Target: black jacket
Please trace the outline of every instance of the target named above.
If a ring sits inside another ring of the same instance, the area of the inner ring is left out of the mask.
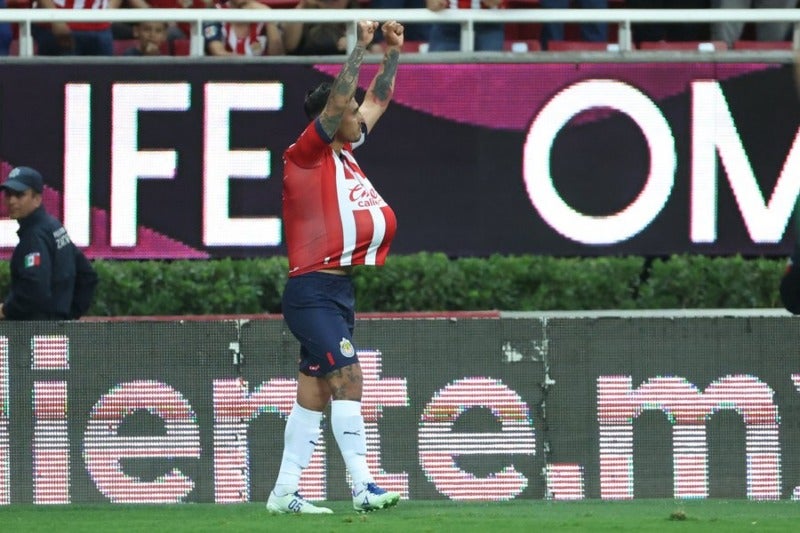
[[[74,245],[60,222],[45,211],[42,206],[26,217],[19,220],[19,242],[13,252],[10,265],[11,275],[11,290],[3,305],[3,312],[8,320],[49,320],[76,319],[88,309],[97,283],[97,276],[84,254]]]

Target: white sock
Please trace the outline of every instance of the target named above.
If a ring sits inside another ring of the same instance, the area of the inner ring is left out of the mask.
[[[276,496],[282,496],[296,492],[299,487],[300,475],[310,462],[314,450],[320,436],[320,423],[322,419],[322,413],[305,409],[295,402],[287,421],[284,436],[284,450],[280,467],[274,490]]]
[[[331,423],[334,436],[353,482],[353,489],[357,492],[368,483],[372,483],[373,479],[368,467],[366,457],[367,446],[365,429],[360,402],[347,400],[334,400],[331,405]]]

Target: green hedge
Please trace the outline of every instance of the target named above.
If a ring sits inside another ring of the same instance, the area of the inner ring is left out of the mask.
[[[384,268],[359,268],[354,275],[359,311],[444,311],[496,309],[514,311],[560,310],[703,308],[780,308],[777,287],[785,262],[777,259],[711,258],[699,256],[675,256],[665,259],[650,260],[640,257],[559,258],[543,256],[498,256],[450,260],[444,254],[391,255]],[[284,256],[264,259],[187,261],[118,261],[98,260],[94,262],[101,281],[96,299],[89,314],[98,316],[191,315],[280,313],[280,293],[286,281],[287,262]],[[7,265],[0,265],[0,290],[7,293],[9,276]]]

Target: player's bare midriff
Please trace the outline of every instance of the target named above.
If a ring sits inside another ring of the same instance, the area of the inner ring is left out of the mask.
[[[343,276],[349,275],[352,271],[352,267],[341,267],[339,268],[321,269],[317,272]]]

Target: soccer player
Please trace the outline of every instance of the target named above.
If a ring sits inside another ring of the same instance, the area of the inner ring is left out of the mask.
[[[296,401],[287,420],[282,461],[275,486],[268,499],[267,508],[272,513],[331,513],[331,509],[313,505],[298,493],[300,474],[309,463],[318,439],[323,412],[329,403],[332,431],[352,480],[353,508],[362,512],[391,507],[398,503],[401,495],[383,490],[375,484],[366,460],[367,449],[364,420],[361,413],[362,373],[352,339],[354,324],[354,291],[349,273],[354,265],[383,265],[396,229],[395,214],[377,192],[355,160],[351,150],[361,144],[385,111],[392,96],[403,35],[403,26],[394,20],[381,26],[387,45],[382,62],[360,106],[354,99],[361,64],[378,27],[377,21],[359,21],[356,45],[332,84],[324,83],[306,95],[304,109],[311,122],[284,154],[283,209],[290,271],[282,302],[283,314],[290,329],[301,345]]]

